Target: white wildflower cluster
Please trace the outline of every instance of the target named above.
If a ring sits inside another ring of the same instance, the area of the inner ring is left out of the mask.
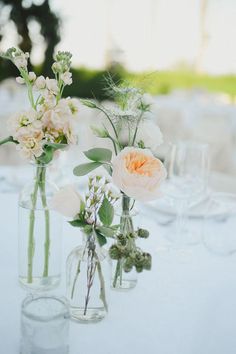
[[[98,223],[97,216],[99,210],[105,198],[113,205],[120,197],[119,193],[116,192],[112,187],[109,180],[102,176],[97,175],[89,177],[88,192],[85,197],[85,218],[87,223],[91,224]]]
[[[62,94],[65,86],[72,84],[72,75],[70,72],[71,59],[72,55],[68,52],[58,52],[55,57],[55,61],[52,66],[53,73],[55,74],[55,79],[38,75],[38,78],[34,72],[28,72],[27,66],[29,55],[28,53],[23,53],[20,49],[10,48],[5,54],[1,54],[2,57],[10,59],[17,67],[21,75],[15,79],[20,84],[26,84],[27,86],[29,99],[31,104],[31,109],[25,112],[21,112],[10,117],[9,124],[9,130],[14,140],[18,143],[17,148],[23,156],[29,159],[40,157],[44,151],[44,147],[46,143],[69,144],[75,144],[77,140],[75,132],[75,117],[78,111],[76,99],[62,98]]]

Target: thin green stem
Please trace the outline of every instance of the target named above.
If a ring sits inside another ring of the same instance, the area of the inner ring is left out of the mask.
[[[99,260],[98,256],[96,256],[97,260],[97,267],[98,273],[100,284],[100,298],[103,303],[104,306],[106,311],[108,312],[108,307],[106,299],[105,286],[105,281],[102,273],[102,269],[101,264]]]
[[[14,141],[13,137],[11,136],[8,137],[0,141],[0,145],[2,145],[9,142],[16,143],[18,142]]]
[[[116,288],[118,278],[120,274],[121,262],[120,258],[118,261],[117,259],[115,274],[113,281],[113,288]]]
[[[37,196],[39,184],[38,183],[39,168],[38,166],[37,170],[34,188],[34,190],[31,196],[31,200],[32,204],[30,212],[29,230],[28,245],[28,263],[27,280],[28,284],[33,282],[33,261],[35,244],[34,237],[35,216],[35,209],[37,201]]]
[[[73,283],[71,294],[71,298],[72,300],[74,296],[75,286],[78,279],[78,277],[80,273],[80,271],[81,261],[79,260],[76,271],[76,273]]]
[[[44,264],[43,277],[48,277],[49,271],[49,266],[50,246],[50,216],[47,204],[46,194],[45,187],[46,171],[46,167],[40,167],[40,180],[39,184],[40,188],[41,199],[44,210],[45,218],[45,233],[44,254]]]
[[[118,140],[118,134],[114,125],[114,124],[109,116],[105,110],[98,106],[96,106],[97,109],[103,112],[108,119],[113,129],[116,139]]]
[[[133,136],[132,146],[134,146],[135,141],[137,134],[139,125],[143,115],[143,111],[142,111],[138,119],[135,130],[134,137]]]
[[[115,140],[109,135],[108,138],[112,141],[115,153],[117,156],[117,149]]]

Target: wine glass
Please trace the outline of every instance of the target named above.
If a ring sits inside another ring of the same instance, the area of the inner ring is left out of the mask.
[[[208,250],[213,253],[220,256],[228,256],[236,254],[236,232],[235,234],[236,226],[236,194],[230,193],[226,193],[218,192],[211,195],[207,204],[207,209],[204,220],[203,237],[203,243]]]
[[[187,222],[187,210],[191,207],[201,202],[206,197],[207,193],[208,172],[209,168],[208,157],[208,145],[189,141],[182,141],[175,144],[171,145],[169,152],[165,161],[168,177],[164,186],[164,193],[172,207],[176,210],[176,219],[173,227],[169,228],[168,232],[166,235],[169,241],[173,242],[173,247],[181,247],[192,244],[197,244],[201,238],[199,234],[190,231]]]

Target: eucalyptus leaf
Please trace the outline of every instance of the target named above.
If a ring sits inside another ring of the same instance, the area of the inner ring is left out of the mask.
[[[109,199],[105,198],[104,199],[100,208],[98,212],[99,217],[101,222],[106,226],[110,226],[112,223],[114,216],[114,209],[112,205],[108,200]]]
[[[100,161],[106,162],[110,162],[112,157],[112,153],[111,150],[103,148],[94,148],[84,152],[84,155],[89,159],[96,162],[102,162]]]
[[[100,226],[98,226],[96,230],[98,230],[103,236],[108,237],[114,237],[114,236],[116,232],[116,230],[110,227]]]
[[[78,176],[82,176],[86,175],[95,169],[101,166],[103,164],[100,162],[90,162],[92,163],[87,163],[76,166],[73,171],[74,175]]]
[[[70,221],[69,220],[69,224],[75,227],[85,227],[87,225],[85,221],[78,219]]]
[[[97,240],[98,242],[101,247],[105,245],[107,242],[106,237],[103,235],[97,230],[95,230],[97,238]]]
[[[103,165],[103,166],[106,171],[107,171],[110,176],[112,175],[112,167],[106,164]]]

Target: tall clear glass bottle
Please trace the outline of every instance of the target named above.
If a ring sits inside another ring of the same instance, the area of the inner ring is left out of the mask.
[[[33,180],[24,187],[20,194],[19,201],[18,253],[19,269],[19,283],[25,288],[32,291],[41,291],[53,289],[59,285],[61,274],[61,245],[62,223],[62,217],[57,213],[50,209],[50,199],[57,190],[56,186],[48,180],[47,175],[48,165],[41,165],[37,164],[33,166],[35,171]]]

